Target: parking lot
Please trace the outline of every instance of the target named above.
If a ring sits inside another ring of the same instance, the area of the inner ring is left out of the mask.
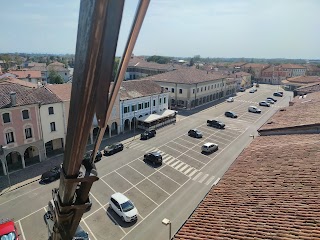
[[[203,138],[198,139],[188,136],[186,132],[162,144],[157,144],[157,137],[152,140],[144,141],[137,139],[126,145],[124,151],[107,158],[111,161],[117,161],[118,156],[127,155],[130,160],[130,155],[139,157],[128,161],[124,164],[99,176],[100,180],[93,184],[91,191],[91,200],[93,204],[91,211],[85,214],[80,224],[89,234],[91,239],[130,239],[130,233],[143,222],[148,220],[150,215],[162,206],[166,206],[174,194],[185,186],[195,182],[204,187],[209,188],[217,183],[221,178],[212,172],[212,164],[219,160],[219,155],[227,149],[230,150],[233,143],[253,124],[263,117],[271,109],[282,107],[279,102],[271,107],[259,107],[258,102],[270,96],[270,92],[263,92],[259,95],[247,95],[230,103],[223,103],[226,109],[238,113],[238,119],[225,118],[224,113],[212,118],[223,121],[226,125],[225,129],[218,129],[207,126],[205,121],[199,121],[199,125],[193,127],[203,132]],[[22,218],[16,220],[17,226],[22,239],[47,239],[48,235],[43,219],[47,202],[43,200],[43,205],[37,207],[35,211],[25,214]],[[109,207],[109,197],[116,192],[121,192],[133,201],[139,212],[137,223],[124,223]],[[158,167],[143,161],[143,154],[154,151],[160,152],[163,158],[163,164]],[[207,141],[219,144],[219,150],[209,155],[201,154],[201,146]],[[249,113],[247,107],[251,105],[256,105],[262,110],[262,114]],[[209,116],[217,110],[211,108],[205,113]],[[43,197],[50,199],[50,193]],[[105,157],[101,160],[102,164]]]

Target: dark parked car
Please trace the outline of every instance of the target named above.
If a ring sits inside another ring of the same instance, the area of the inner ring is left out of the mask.
[[[233,112],[229,111],[227,111],[226,113],[225,111],[225,116],[228,117],[233,118],[237,118],[237,114]]]
[[[225,128],[225,124],[223,122],[216,120],[207,120],[207,125],[213,127],[221,129],[224,129]]]
[[[104,155],[111,155],[116,153],[122,151],[124,147],[122,143],[116,143],[114,144],[113,144],[109,146],[105,147],[104,151]]]
[[[276,101],[278,100],[271,97],[266,98],[269,99],[275,102],[278,102]]]
[[[47,183],[53,182],[54,181],[60,178],[60,166],[56,166],[54,167],[48,171],[44,173],[41,175],[41,179],[40,182]]]
[[[241,87],[239,89],[240,92],[245,92],[245,88]]]
[[[139,139],[146,140],[148,139],[156,136],[156,130],[147,130],[149,131],[145,131],[144,133],[141,133],[141,138]]]
[[[90,151],[86,152],[83,158],[83,160],[90,160],[93,150],[88,150]],[[102,156],[102,155],[101,151],[98,151],[95,158],[94,162],[97,162],[101,160]]]
[[[151,152],[144,155],[144,161],[150,161],[153,165],[158,164],[162,164],[162,157],[160,153],[156,152]]]
[[[202,138],[203,135],[202,134],[199,130],[195,129],[192,129],[188,131],[188,136],[194,137],[197,138]]]
[[[272,96],[283,97],[283,93],[281,92],[276,92],[272,94],[274,95]]]

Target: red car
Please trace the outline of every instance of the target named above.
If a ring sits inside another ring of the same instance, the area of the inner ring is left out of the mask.
[[[13,221],[8,219],[9,220],[0,220],[0,239],[17,240],[19,240],[19,236],[17,232],[16,228]]]

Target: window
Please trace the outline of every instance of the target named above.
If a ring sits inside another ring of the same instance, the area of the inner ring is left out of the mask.
[[[164,105],[166,102],[166,98],[164,96]]]
[[[32,129],[31,128],[27,128],[26,127],[25,132],[26,139],[32,138]]]
[[[14,141],[14,136],[13,132],[10,132],[6,133],[6,138],[7,144],[15,142]]]
[[[156,104],[156,101],[154,99],[153,101],[153,106],[157,105]]]
[[[54,114],[54,110],[53,107],[49,107],[48,109],[49,115],[50,115]]]
[[[142,104],[139,103],[138,106],[138,110],[141,110],[142,108]]]
[[[132,105],[131,108],[132,112],[136,110],[136,105]]]
[[[67,76],[67,73],[65,73],[65,76]]]
[[[3,114],[2,115],[3,121],[4,123],[8,123],[11,122],[10,118],[10,114],[9,113],[5,113]]]
[[[182,94],[182,89],[179,89],[179,94]]]
[[[203,87],[201,87],[201,93],[203,91]]]
[[[148,107],[148,103],[146,101],[144,104],[144,108],[147,108]]]
[[[51,132],[56,131],[56,129],[55,122],[51,122],[50,124]]]
[[[197,88],[197,92],[199,92],[199,88]]]
[[[29,119],[29,111],[27,110],[23,110],[22,112],[22,116],[24,120],[27,119]]]
[[[206,88],[205,86],[205,90],[206,92]]]
[[[211,89],[213,89],[213,85],[211,85]]]
[[[161,104],[161,98],[159,98],[159,104]]]
[[[127,106],[128,107],[124,107],[124,113],[128,113],[129,111],[129,107]]]
[[[214,88],[216,88],[216,84],[215,83]]]
[[[195,89],[192,90],[193,94],[195,94]]]
[[[173,89],[172,87],[171,92],[174,93],[174,88]]]
[[[150,102],[148,102],[148,109],[150,106]]]
[[[167,86],[165,89],[168,90]]]

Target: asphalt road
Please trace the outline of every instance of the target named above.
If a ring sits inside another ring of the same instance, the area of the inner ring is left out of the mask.
[[[97,164],[100,180],[94,184],[91,193],[91,199],[93,203],[92,210],[84,215],[81,224],[89,234],[91,239],[101,240],[106,239],[169,239],[169,227],[160,223],[164,217],[172,221],[172,235],[179,229],[210,189],[219,182],[225,172],[246,146],[252,141],[252,137],[257,135],[257,129],[267,121],[279,108],[287,106],[293,93],[286,92],[283,98],[278,97],[278,102],[270,107],[258,107],[263,110],[261,114],[248,113],[248,106],[254,105],[258,106],[258,102],[265,99],[279,88],[275,86],[261,85],[256,93],[239,93],[234,102],[230,103],[224,102],[215,106],[207,108],[189,116],[179,116],[177,123],[158,130],[156,137],[145,141],[136,139],[125,145],[125,150],[110,157],[105,157]],[[14,218],[22,240],[40,240],[48,238],[46,225],[44,223],[43,218],[48,202],[51,198],[51,189],[58,186],[58,181],[47,185],[41,185],[34,183],[0,196],[0,218]],[[139,212],[138,221],[130,224],[121,222],[120,218],[108,207],[109,196],[115,192],[122,192],[133,201]],[[145,152],[160,151],[163,157],[163,164],[159,167],[154,167],[145,163],[142,158]],[[213,154],[207,155],[201,154],[201,146],[207,142],[219,143],[219,150]],[[219,119],[226,123],[226,129],[220,130],[206,126],[207,119]],[[187,136],[187,131],[192,128],[203,131],[203,139],[196,139]],[[237,119],[226,118],[223,112],[231,110],[239,114]]]

